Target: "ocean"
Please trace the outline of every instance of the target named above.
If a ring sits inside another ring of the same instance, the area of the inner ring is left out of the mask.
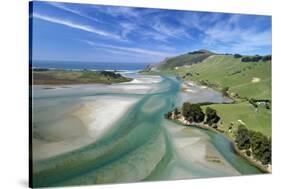
[[[99,70],[143,70],[149,63],[124,63],[102,62],[85,62],[67,61],[32,61],[32,67],[35,68],[46,68],[65,69],[80,69]]]

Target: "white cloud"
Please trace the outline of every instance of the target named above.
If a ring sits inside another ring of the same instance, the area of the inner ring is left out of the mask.
[[[129,7],[102,7],[101,11],[106,13],[112,16],[116,16],[133,17],[137,17],[139,16],[138,12],[134,9]]]
[[[73,9],[61,3],[48,2],[48,4],[60,9],[74,14],[80,16],[84,18],[90,19],[90,20],[98,22],[103,22],[101,21],[96,18],[92,17],[88,15],[83,12],[76,9]]]
[[[42,15],[37,13],[33,13],[33,17],[39,19],[53,23],[54,23],[66,26],[72,28],[77,29],[88,32],[96,34],[101,36],[113,38],[111,39],[117,39],[121,40],[121,37],[118,35],[101,30],[95,28],[89,25],[85,25],[83,24],[77,23],[73,21],[68,20],[54,17],[51,17],[46,15]]]
[[[86,43],[92,46],[97,47],[103,48],[107,49],[107,48],[116,50],[121,51],[125,51],[129,52],[138,53],[151,56],[164,57],[170,57],[176,55],[171,53],[166,52],[158,51],[147,49],[138,48],[126,47],[117,46],[105,44],[98,44],[91,41],[86,40],[82,40]]]
[[[173,38],[177,38],[186,37],[191,39],[192,37],[186,32],[184,28],[181,27],[175,28],[167,26],[167,25],[160,22],[158,22],[154,24],[152,28],[161,34],[166,36],[167,38],[169,37]]]
[[[193,39],[193,38],[186,29],[186,27],[184,27],[172,25],[170,21],[168,23],[167,19],[169,19],[166,13],[164,13],[160,11],[159,14],[158,14],[143,18],[142,23],[145,23],[143,28],[147,28],[142,33],[143,37],[147,40],[151,40],[152,39],[156,41],[161,42],[168,44],[174,40],[172,39],[179,39],[184,40],[188,38],[189,39]]]
[[[209,46],[215,47],[221,49],[230,50],[233,52],[245,53],[252,52],[256,50],[259,50],[265,47],[271,47],[271,29],[269,28],[266,30],[258,30],[254,24],[247,27],[243,27],[239,26],[239,24],[243,18],[239,15],[232,15],[228,19],[219,21],[211,27],[205,28],[204,32],[203,43],[204,45]]]

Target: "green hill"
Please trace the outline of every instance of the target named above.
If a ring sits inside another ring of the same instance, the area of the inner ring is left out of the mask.
[[[231,125],[233,129],[237,127],[243,123],[248,129],[261,132],[262,133],[267,136],[271,136],[272,127],[271,126],[271,110],[266,109],[263,105],[258,107],[258,111],[250,104],[246,102],[241,102],[243,103],[229,104],[214,104],[206,106],[202,106],[204,110],[206,107],[210,107],[216,110],[218,114],[221,118],[221,122],[220,129],[224,130],[226,134],[232,135],[234,133],[228,133],[228,130]]]
[[[265,61],[261,60],[257,62],[242,62],[240,58],[236,58],[232,55],[211,55],[198,64],[193,64],[189,66],[174,67],[169,69],[165,70],[165,72],[176,74],[182,77],[183,79],[188,80],[198,81],[202,84],[210,86],[217,89],[221,89],[225,87],[229,87],[228,93],[233,96],[237,95],[242,98],[244,97],[258,99],[271,99],[271,61]]]
[[[214,54],[215,53],[202,49],[204,50],[200,50],[191,52],[185,54],[170,58],[167,58],[160,63],[155,65],[149,68],[161,70],[165,70],[177,67],[185,66],[199,63],[203,61],[205,59]]]

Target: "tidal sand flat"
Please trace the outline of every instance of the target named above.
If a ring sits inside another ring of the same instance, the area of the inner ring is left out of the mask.
[[[34,140],[33,144],[34,150],[33,156],[34,160],[48,158],[77,149],[80,147],[93,143],[100,139],[105,133],[111,129],[114,123],[119,120],[133,104],[137,102],[137,98],[108,97],[107,97],[98,97],[94,98],[82,98],[80,103],[70,112],[65,113],[58,119],[48,123],[49,124],[35,129],[35,133],[37,133],[41,136]]]
[[[229,103],[233,101],[231,99],[224,96],[219,92],[205,86],[200,85],[196,85],[194,82],[186,82],[186,81],[182,83],[182,87],[183,91],[179,92],[179,97],[182,103],[187,101],[191,101],[195,103],[207,102],[220,103]]]

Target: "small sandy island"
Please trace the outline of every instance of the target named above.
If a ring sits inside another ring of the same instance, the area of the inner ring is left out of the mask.
[[[114,90],[118,90],[120,92],[131,93],[140,94],[144,94],[148,93],[155,92],[157,91],[159,87],[156,85],[163,80],[161,76],[141,76],[143,77],[135,78],[132,81],[120,83],[113,85],[110,86],[110,89]]]

